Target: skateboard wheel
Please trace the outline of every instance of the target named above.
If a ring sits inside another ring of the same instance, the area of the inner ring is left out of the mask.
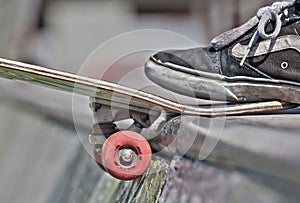
[[[148,167],[150,163],[152,155],[151,149],[146,139],[139,134],[132,131],[121,131],[114,134],[107,139],[103,146],[102,151],[102,156],[103,164],[107,172],[111,174],[114,177],[121,180],[132,180],[142,175]]]

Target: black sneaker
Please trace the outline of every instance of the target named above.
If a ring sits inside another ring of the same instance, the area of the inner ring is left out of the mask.
[[[145,65],[145,73],[151,80],[166,88],[179,93],[190,96],[195,96],[199,98],[217,100],[225,100],[234,102],[249,101],[257,101],[276,100],[300,103],[300,0],[292,1],[275,2],[272,6],[261,8],[255,17],[251,18],[248,22],[241,26],[217,36],[208,47],[185,50],[170,50],[158,52],[149,59]]]

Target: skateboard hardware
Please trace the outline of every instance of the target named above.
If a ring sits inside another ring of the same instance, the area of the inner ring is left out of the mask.
[[[96,122],[89,137],[89,141],[94,147],[94,158],[100,167],[115,177],[124,180],[129,180],[139,177],[146,169],[151,159],[151,149],[147,141],[139,134],[144,128],[148,128],[161,114],[166,115],[166,121],[176,116],[181,115],[215,117],[220,116],[250,114],[255,114],[276,111],[295,107],[298,105],[285,102],[275,101],[232,104],[204,105],[199,106],[195,105],[183,104],[172,101],[159,96],[117,84],[101,80],[81,76],[74,74],[52,69],[19,62],[0,58],[0,77],[28,82],[59,90],[66,91],[90,97],[90,105]],[[127,119],[133,119],[133,124],[125,129],[119,129],[115,122],[124,120]]]
[[[147,141],[139,134],[142,130],[144,128],[151,126],[150,118],[148,114],[120,108],[108,106],[100,103],[96,98],[90,98],[90,105],[97,123],[93,125],[93,129],[89,137],[90,144],[94,145],[94,157],[99,167],[113,176],[122,180],[132,180],[142,175],[149,165],[151,158],[151,150]],[[133,123],[124,131],[120,131],[117,127],[114,122],[117,121],[129,119],[133,119]],[[146,149],[145,153],[142,152]]]

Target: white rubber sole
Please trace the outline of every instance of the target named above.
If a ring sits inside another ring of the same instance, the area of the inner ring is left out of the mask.
[[[261,78],[239,77],[226,77],[221,75],[193,70],[181,66],[169,64],[164,64],[160,62],[156,62],[152,59],[149,59],[145,65],[145,74],[154,82],[165,88],[184,95],[211,100],[216,100],[236,102],[266,101],[271,100],[283,101],[300,104],[300,84],[298,83],[286,81],[265,79]]]

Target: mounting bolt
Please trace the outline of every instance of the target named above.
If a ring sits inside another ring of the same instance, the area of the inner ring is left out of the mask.
[[[148,120],[148,114],[142,114],[141,117],[142,120],[144,121]]]
[[[128,148],[124,148],[124,149],[119,150],[117,154],[118,158],[119,161],[122,166],[126,168],[130,168],[135,165],[136,162],[138,157],[137,156],[136,152],[133,150]]]

